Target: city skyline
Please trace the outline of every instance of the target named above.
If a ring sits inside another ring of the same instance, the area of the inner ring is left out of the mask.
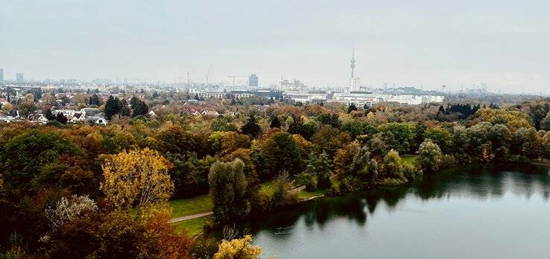
[[[293,3],[238,1],[229,3],[206,1],[192,1],[184,3],[169,1],[154,3],[142,1],[99,1],[74,3],[62,0],[25,2],[7,0],[0,10],[0,34],[11,39],[0,43],[0,68],[4,69],[4,80],[15,79],[15,73],[25,73],[25,79],[53,79],[72,78],[86,80],[101,78],[115,79],[176,81],[189,75],[192,82],[204,82],[208,76],[210,82],[231,82],[231,76],[238,76],[243,83],[254,72],[260,77],[262,85],[295,78],[314,86],[345,86],[349,84],[350,52],[354,47],[356,62],[355,75],[361,79],[361,85],[378,87],[385,84],[413,85],[429,89],[438,89],[443,85],[456,88],[485,84],[493,91],[538,93],[550,89],[550,53],[545,49],[550,43],[550,18],[543,12],[550,7],[550,3],[535,0],[528,5],[511,1],[497,1],[446,3],[435,1],[381,3],[373,1],[318,2],[304,1]]]

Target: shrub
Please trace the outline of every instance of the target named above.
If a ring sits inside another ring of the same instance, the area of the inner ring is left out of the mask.
[[[292,204],[297,202],[297,194],[293,193],[292,192],[293,185],[289,178],[287,173],[285,172],[278,177],[274,182],[273,187],[274,189],[272,197],[272,201],[273,207],[280,207]]]

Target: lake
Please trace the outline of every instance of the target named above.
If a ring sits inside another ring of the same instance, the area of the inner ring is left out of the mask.
[[[449,170],[423,179],[410,187],[385,187],[365,193],[348,195],[342,197],[319,199],[289,210],[273,214],[254,223],[250,228],[255,238],[254,243],[262,247],[264,259],[274,255],[280,258],[466,258],[550,258],[550,170],[546,168],[530,167],[515,167],[503,169],[475,169]]]

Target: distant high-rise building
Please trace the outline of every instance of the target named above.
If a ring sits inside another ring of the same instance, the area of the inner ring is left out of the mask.
[[[257,75],[255,74],[253,74],[249,76],[249,86],[252,87],[258,87],[259,83],[259,80]]]
[[[17,73],[16,76],[16,81],[19,82],[23,82],[24,80],[24,74],[22,73]]]
[[[4,81],[4,73],[3,69],[0,68],[0,83]]]

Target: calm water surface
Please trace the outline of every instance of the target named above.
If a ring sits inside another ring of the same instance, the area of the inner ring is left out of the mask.
[[[274,214],[255,223],[252,227],[256,244],[262,247],[266,258],[273,256],[280,258],[475,258],[550,258],[550,170],[545,168],[511,168],[505,169],[476,169],[442,173],[433,177],[426,177],[413,187],[386,188],[364,194],[357,194],[315,201],[291,210]]]

